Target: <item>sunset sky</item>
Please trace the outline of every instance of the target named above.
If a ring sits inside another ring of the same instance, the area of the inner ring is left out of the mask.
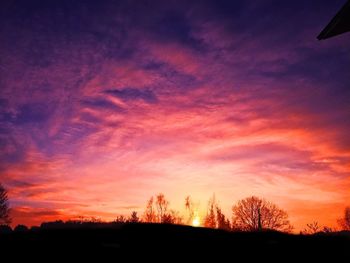
[[[184,198],[190,194],[200,214],[205,213],[208,200],[214,193],[226,215],[231,218],[231,206],[240,199],[254,195],[270,200],[288,212],[291,222],[297,230],[316,220],[321,225],[335,226],[345,206],[350,204],[350,33],[319,42],[316,37],[346,1],[342,0],[316,1],[283,1],[277,0],[255,1],[48,1],[2,0],[0,6],[0,181],[8,190],[14,224],[35,225],[43,221],[72,218],[83,215],[112,220],[118,215],[128,215],[133,209],[141,215],[150,196],[162,191],[169,200],[171,208],[184,212]]]

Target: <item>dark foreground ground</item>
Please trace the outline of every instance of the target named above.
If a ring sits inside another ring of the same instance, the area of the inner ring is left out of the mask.
[[[219,230],[172,225],[158,224],[131,224],[119,225],[111,225],[57,226],[48,226],[28,231],[5,233],[0,233],[0,254],[4,261],[0,257],[0,262],[14,262],[18,259],[25,259],[26,261],[67,262],[73,261],[82,262],[86,260],[100,262],[172,262],[176,261],[185,262],[208,262],[208,260],[215,262],[223,261],[228,262],[289,262],[293,261],[302,262],[350,262],[350,232],[341,232],[329,234],[319,234],[310,236],[296,235],[290,235],[277,232],[243,233],[221,231]]]

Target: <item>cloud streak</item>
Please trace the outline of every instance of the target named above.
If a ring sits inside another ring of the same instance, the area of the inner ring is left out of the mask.
[[[124,88],[122,89],[109,89],[104,91],[104,93],[122,99],[120,100],[126,101],[141,100],[147,103],[156,103],[158,100],[156,96],[152,91],[148,89],[144,90],[141,90],[133,88]]]

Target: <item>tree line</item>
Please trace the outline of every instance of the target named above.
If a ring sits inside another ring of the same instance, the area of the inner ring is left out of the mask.
[[[121,215],[114,220],[115,223],[155,223],[178,224],[195,225],[212,228],[235,231],[252,231],[275,230],[285,232],[290,232],[294,229],[288,218],[288,213],[271,202],[259,197],[253,196],[240,200],[236,204],[232,206],[232,216],[231,220],[225,216],[219,204],[214,196],[209,199],[206,213],[203,219],[199,218],[198,213],[190,196],[187,196],[184,201],[186,216],[181,216],[177,210],[170,209],[169,202],[162,192],[157,195],[153,196],[147,201],[145,210],[140,217],[136,211],[132,211],[129,217]],[[0,225],[9,225],[11,222],[9,201],[7,191],[0,183]],[[321,227],[316,221],[306,225],[305,229],[300,232],[302,234],[313,234],[319,232],[334,232],[335,229],[328,227]],[[338,221],[341,230],[350,230],[350,207],[345,207],[344,214]],[[102,221],[95,218],[88,218],[81,217],[80,219],[69,221],[73,223],[85,222],[98,223]],[[23,230],[25,226],[19,224],[18,228]]]

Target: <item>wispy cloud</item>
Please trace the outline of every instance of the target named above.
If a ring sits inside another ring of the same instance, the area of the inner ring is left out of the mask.
[[[123,110],[123,108],[114,103],[113,102],[106,99],[99,98],[96,98],[92,99],[86,99],[81,101],[82,105],[87,107],[100,109],[104,109],[113,110],[118,112],[122,112]]]
[[[140,90],[135,88],[125,88],[121,89],[109,89],[104,91],[104,93],[109,94],[113,96],[121,99],[124,101],[142,100],[147,103],[156,103],[158,100],[156,96],[152,91],[148,89],[144,90]]]

